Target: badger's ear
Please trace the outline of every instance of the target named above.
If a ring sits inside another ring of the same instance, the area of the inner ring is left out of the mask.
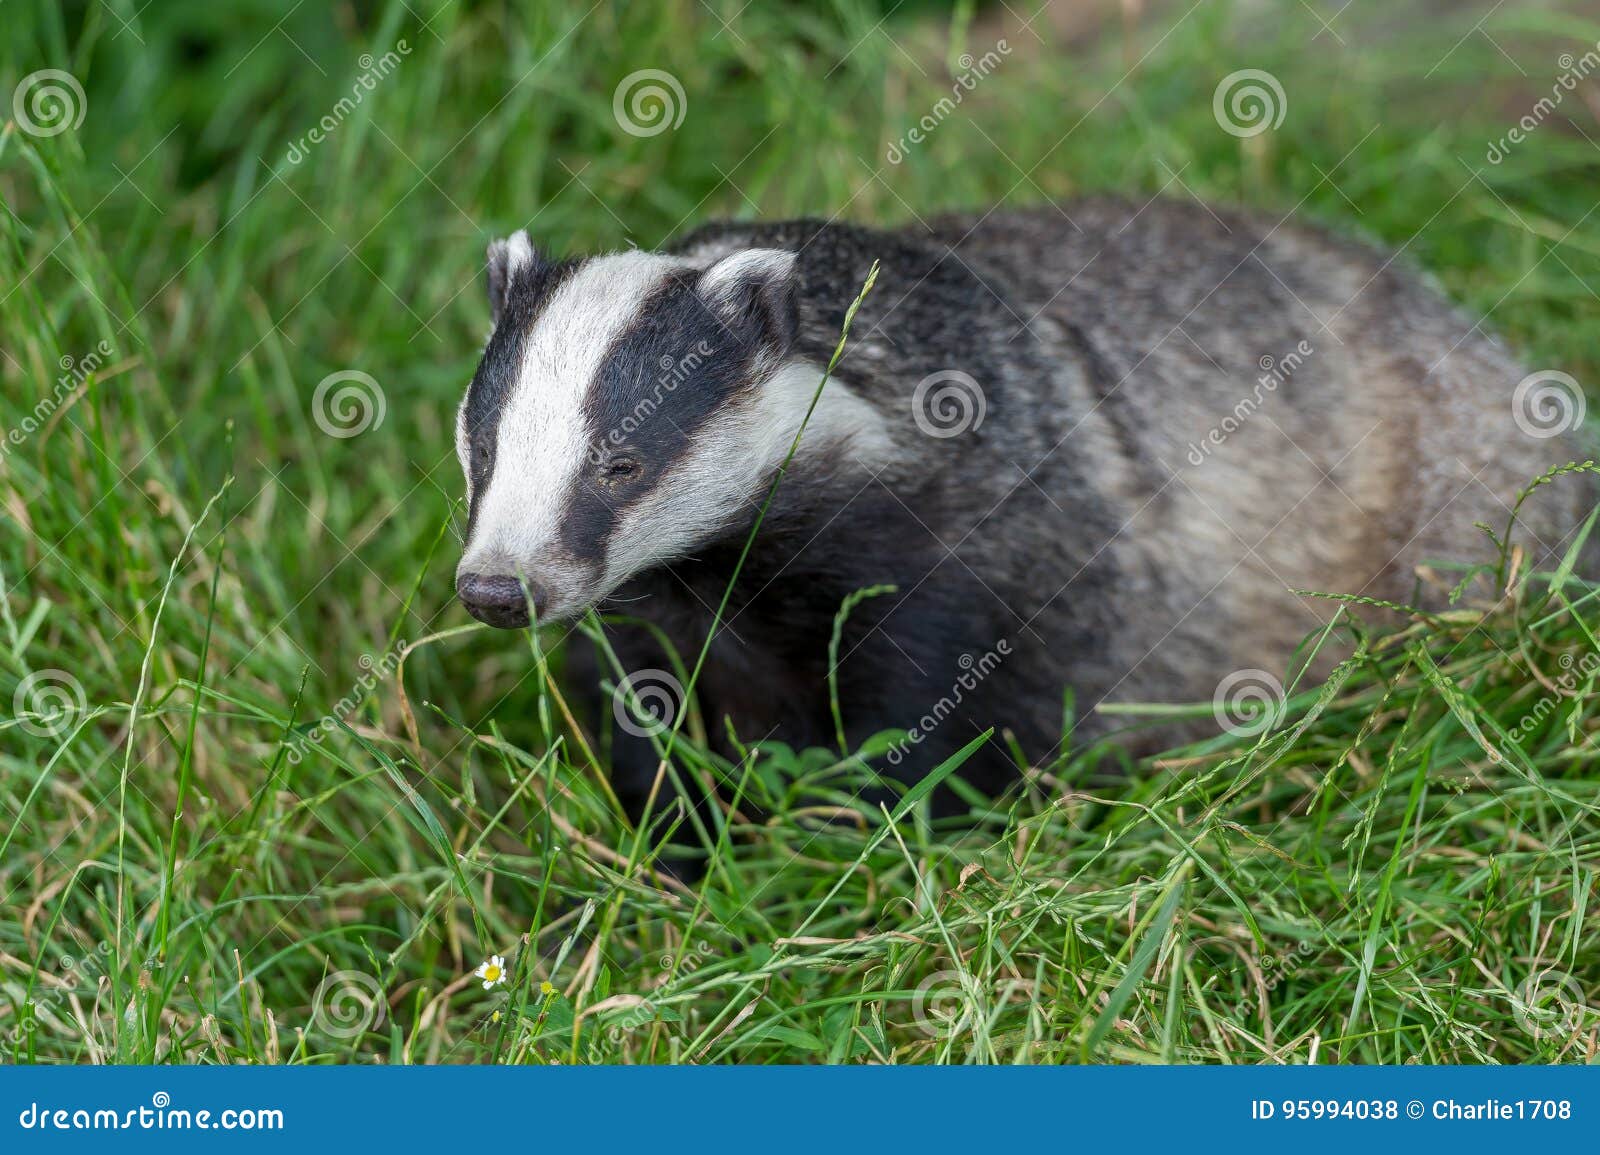
[[[519,270],[533,265],[537,258],[525,229],[519,230],[508,238],[491,241],[487,251],[486,285],[493,324],[498,325],[504,312],[512,283]]]
[[[780,357],[788,351],[797,336],[799,322],[797,256],[794,252],[775,249],[753,249],[736,252],[712,264],[700,277],[698,291],[716,316],[742,341],[757,345]]]

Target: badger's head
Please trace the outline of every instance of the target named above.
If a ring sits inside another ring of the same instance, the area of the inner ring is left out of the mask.
[[[470,520],[456,588],[469,613],[491,625],[512,628],[528,624],[525,585],[541,622],[573,618],[635,574],[693,552],[749,520],[754,502],[782,462],[819,380],[820,368],[799,358],[794,349],[799,319],[796,254],[772,249],[744,249],[710,261],[638,251],[559,263],[541,258],[521,231],[489,248],[488,288],[494,328],[457,420],[457,450],[466,478]],[[866,406],[842,388],[808,428],[805,439],[851,438]]]

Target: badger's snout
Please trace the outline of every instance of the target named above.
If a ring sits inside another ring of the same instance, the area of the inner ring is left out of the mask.
[[[464,606],[473,617],[494,627],[508,629],[522,628],[529,625],[528,600],[532,600],[536,612],[543,610],[548,601],[537,583],[520,581],[516,576],[463,572],[457,576],[457,593]]]

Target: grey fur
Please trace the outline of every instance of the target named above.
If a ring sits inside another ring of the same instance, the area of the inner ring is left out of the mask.
[[[730,716],[743,738],[826,744],[826,639],[841,599],[863,585],[896,584],[899,593],[862,604],[852,616],[839,677],[851,740],[891,727],[927,729],[901,773],[912,778],[989,724],[1011,729],[1029,758],[1047,757],[1060,741],[1061,691],[1071,686],[1083,717],[1099,702],[1207,701],[1226,674],[1249,667],[1282,674],[1297,644],[1333,611],[1288,591],[1301,587],[1403,601],[1439,599],[1416,571],[1426,559],[1485,560],[1488,546],[1475,521],[1503,525],[1519,488],[1575,453],[1568,442],[1527,435],[1512,416],[1513,391],[1528,371],[1400,260],[1309,227],[1184,201],[1087,200],[1033,210],[952,217],[892,233],[816,222],[711,225],[671,250],[701,265],[748,248],[797,252],[799,327],[788,357],[823,364],[872,261],[884,264],[878,286],[860,312],[836,381],[866,403],[895,452],[858,455],[847,439],[802,450],[756,542],[699,686],[709,716]],[[625,611],[655,621],[684,653],[697,653],[761,492],[748,493],[748,517],[716,525],[683,557],[636,575],[615,593]],[[1546,488],[1525,507],[1520,539],[1537,566],[1560,554],[1590,507],[1588,488],[1574,481]],[[951,370],[967,375],[983,391],[983,422],[958,436],[930,437],[912,413],[918,383]],[[978,784],[998,787],[1014,767],[994,748],[969,766]],[[631,668],[662,663],[643,636],[619,646]],[[969,688],[962,672],[1004,640],[1008,653]]]

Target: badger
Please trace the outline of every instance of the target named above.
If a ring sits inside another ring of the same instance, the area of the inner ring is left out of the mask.
[[[1403,603],[1431,597],[1427,559],[1482,559],[1481,521],[1503,526],[1519,491],[1572,449],[1533,421],[1553,398],[1526,404],[1527,371],[1480,326],[1394,256],[1320,228],[1185,200],[1137,204],[1106,198],[942,218],[892,230],[822,220],[709,224],[661,250],[556,260],[519,233],[490,245],[486,272],[492,331],[457,417],[457,450],[466,480],[468,521],[456,592],[473,617],[502,628],[571,623],[595,607],[618,615],[607,636],[626,671],[671,669],[669,647],[690,661],[707,647],[695,690],[712,745],[731,758],[733,742],[836,746],[830,680],[850,749],[887,730],[905,734],[877,763],[886,781],[913,782],[993,728],[959,774],[991,795],[1064,748],[1111,732],[1117,703],[1207,702],[1242,671],[1277,680],[1305,637],[1326,626],[1338,606],[1293,591],[1327,591]],[[1590,505],[1578,486],[1549,485],[1523,508],[1519,532],[1531,568],[1566,550]],[[612,749],[616,790],[637,816],[658,780],[659,752],[646,735],[617,731]],[[875,262],[880,274],[854,317],[843,355],[822,386],[851,306]]]

